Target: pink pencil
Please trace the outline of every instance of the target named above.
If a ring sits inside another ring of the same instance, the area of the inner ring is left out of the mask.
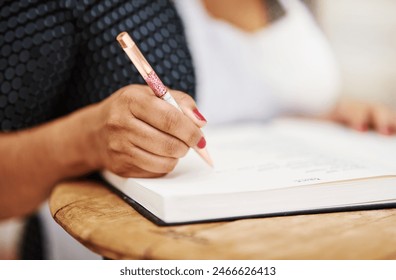
[[[166,86],[162,82],[157,75],[138,48],[134,41],[132,39],[127,32],[122,32],[117,36],[117,40],[120,44],[123,49],[137,69],[148,85],[153,91],[156,96],[162,99],[182,111],[180,107],[170,93]],[[213,162],[206,148],[200,148],[201,142],[206,140],[203,137],[196,147],[192,147],[209,165],[213,167]]]

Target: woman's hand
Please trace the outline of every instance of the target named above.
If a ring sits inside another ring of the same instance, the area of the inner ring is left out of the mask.
[[[94,142],[92,159],[96,162],[98,168],[107,169],[119,175],[126,177],[156,177],[166,174],[173,170],[179,159],[185,155],[190,147],[194,147],[204,136],[199,128],[206,124],[205,119],[200,115],[192,98],[186,94],[176,91],[170,91],[182,109],[184,114],[171,105],[155,96],[148,86],[130,85],[119,90],[111,96],[94,107],[91,116],[93,123],[90,129],[92,138]]]
[[[335,107],[325,118],[344,124],[354,129],[361,131],[365,131],[369,129],[373,129],[384,135],[390,135],[396,133],[396,112],[384,105],[380,104],[360,101],[349,98],[342,98]]]
[[[129,177],[150,177],[159,176],[169,172],[174,168],[179,158],[186,154],[189,147],[196,146],[203,136],[199,128],[207,123],[196,109],[194,101],[186,94],[176,91],[171,92],[183,110],[184,114],[166,102],[157,98],[147,86],[132,85],[121,89],[108,98],[99,103],[83,108],[63,117],[35,127],[11,133],[0,133],[0,191],[0,219],[25,215],[35,210],[49,195],[54,185],[59,181],[84,175],[90,172],[102,169],[108,169],[119,175]]]

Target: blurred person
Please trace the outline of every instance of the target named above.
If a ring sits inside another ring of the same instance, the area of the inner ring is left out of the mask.
[[[261,121],[284,114],[324,118],[343,123],[355,129],[364,131],[372,127],[383,134],[392,134],[396,127],[395,113],[382,104],[369,103],[342,97],[342,81],[335,57],[327,41],[308,10],[300,0],[250,0],[246,1],[230,0],[193,0],[187,1],[177,0],[176,5],[185,25],[187,37],[192,54],[197,78],[197,95],[196,99],[201,110],[211,123],[221,123],[245,120],[256,120]]]
[[[2,17],[0,27],[0,90],[0,152],[2,156],[0,163],[0,219],[29,215],[35,212],[41,203],[47,199],[54,185],[61,180],[84,176],[105,168],[123,177],[158,177],[170,172],[190,147],[195,146],[203,137],[200,128],[206,124],[206,120],[197,108],[193,98],[197,99],[207,118],[215,123],[258,120],[263,121],[281,114],[293,114],[329,118],[362,130],[371,127],[383,133],[391,133],[395,125],[393,113],[384,107],[351,101],[337,101],[339,79],[335,64],[328,46],[306,10],[297,0],[281,1],[188,1],[178,1],[179,11],[184,16],[198,77],[196,94],[194,69],[181,22],[172,1],[30,1],[6,1],[0,10]],[[186,115],[155,97],[125,56],[115,40],[116,35],[122,31],[129,31],[149,61],[181,106]],[[37,217],[33,216],[28,223],[24,240],[40,236]],[[196,10],[190,25],[185,18],[189,11],[181,5],[191,5]],[[201,25],[201,29],[192,29],[194,24]],[[42,259],[46,254],[32,255]]]

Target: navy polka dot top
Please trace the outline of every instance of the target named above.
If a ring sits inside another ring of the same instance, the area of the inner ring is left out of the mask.
[[[123,86],[136,83],[146,84],[122,50],[115,38],[121,31],[127,31],[132,37],[164,83],[170,88],[181,90],[194,96],[195,88],[195,80],[191,57],[188,50],[181,22],[171,1],[167,0],[66,0],[50,1],[28,0],[20,1],[8,0],[0,1],[0,76],[0,131],[11,131],[33,126],[66,114],[89,104],[101,101]]]

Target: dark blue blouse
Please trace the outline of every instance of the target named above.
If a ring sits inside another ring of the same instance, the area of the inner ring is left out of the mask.
[[[141,50],[162,80],[168,87],[184,91],[194,96],[195,80],[192,62],[183,31],[182,24],[171,1],[165,0],[114,0],[110,1],[80,0],[47,1],[31,0],[18,1],[10,0],[0,1],[0,131],[11,131],[33,126],[66,114],[79,108],[102,100],[124,85],[135,83],[145,84],[140,76],[114,38],[123,30],[131,34]]]

